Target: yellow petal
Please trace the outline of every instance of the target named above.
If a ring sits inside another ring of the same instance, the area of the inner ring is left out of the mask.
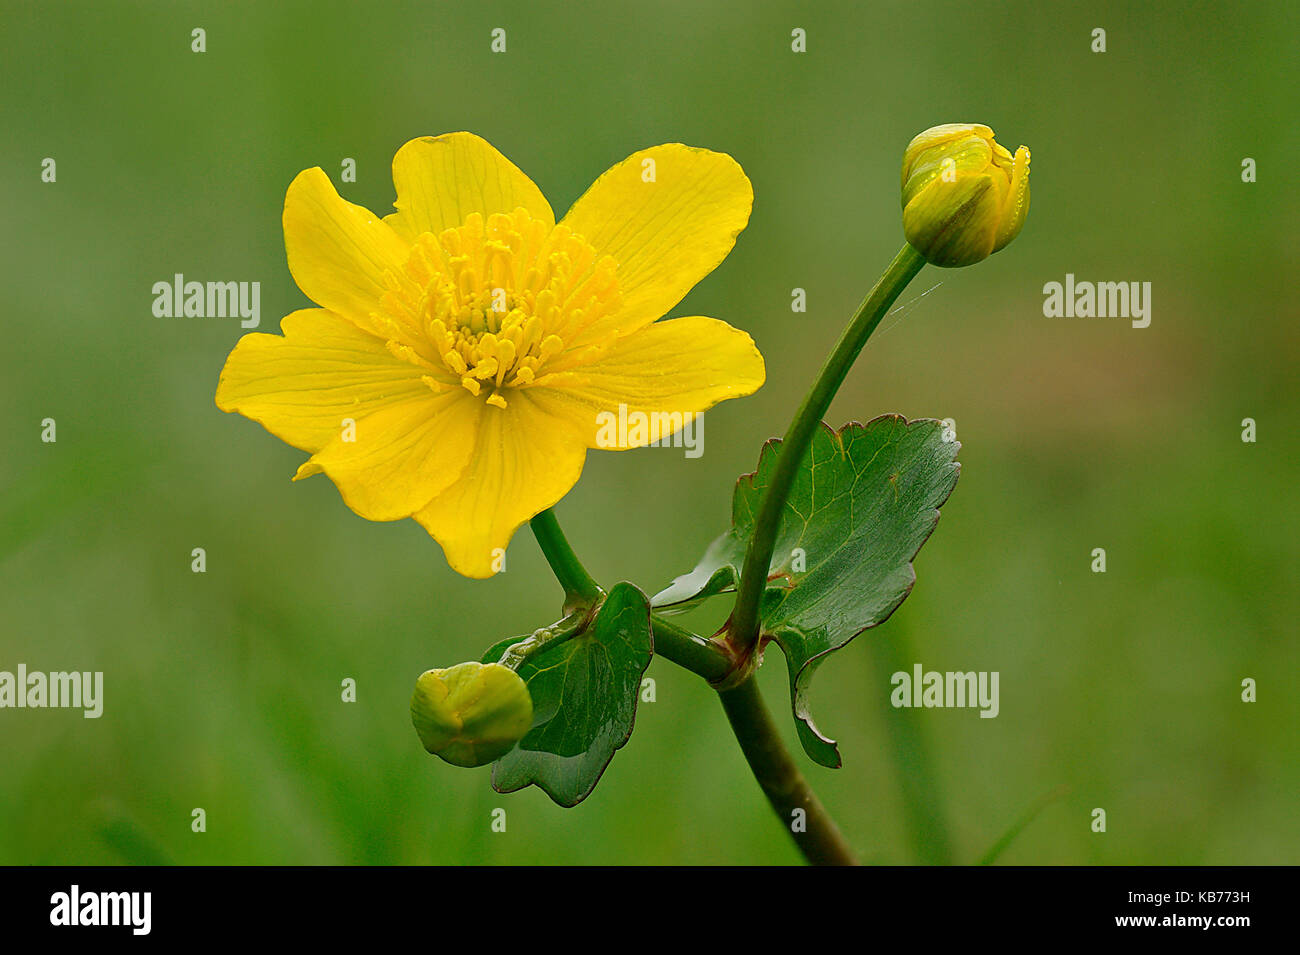
[[[314,302],[345,317],[362,328],[389,339],[391,332],[370,317],[379,309],[379,302],[386,289],[385,272],[399,273],[409,254],[409,245],[370,211],[341,199],[320,167],[302,171],[291,184],[286,195],[283,223],[289,268],[298,286]]]
[[[962,176],[952,183],[936,179],[909,201],[903,212],[904,233],[909,243],[924,254],[929,262],[942,267],[960,267],[980,261],[992,252],[998,223],[1002,198],[997,180],[992,175]]]
[[[322,450],[339,432],[344,418],[358,419],[399,403],[432,395],[417,368],[393,356],[382,341],[359,330],[354,324],[324,309],[308,309],[293,312],[281,321],[282,336],[255,332],[242,337],[227,359],[216,393],[216,405],[226,412],[237,412],[262,424],[268,431],[295,447],[312,452]]]
[[[1017,150],[1012,160],[1011,178],[993,250],[995,252],[1003,248],[1018,235],[1026,219],[1030,201],[1029,176],[1030,152],[1023,144]]]
[[[582,471],[586,450],[582,441],[565,422],[543,412],[524,391],[512,392],[507,409],[489,407],[484,410],[476,446],[472,459],[458,481],[414,515],[442,547],[451,568],[466,576],[480,579],[492,576],[501,566],[493,566],[520,525],[555,503],[575,485]]]
[[[694,415],[723,400],[752,394],[765,382],[765,362],[749,335],[716,319],[694,316],[658,322],[618,341],[595,362],[570,371],[541,376],[526,393],[551,414],[567,419],[592,447],[621,450],[673,434]],[[652,416],[653,431],[642,441],[622,433],[613,442],[608,415],[618,416],[620,403],[629,411]]]
[[[603,174],[571,208],[562,222],[590,242],[600,256],[611,255],[618,263],[617,274],[622,307],[616,314],[588,329],[580,340],[565,345],[580,346],[608,335],[612,329],[624,335],[663,316],[726,257],[748,220],[753,200],[752,186],[736,160],[724,154],[674,143],[637,152]]]
[[[942,144],[923,151],[916,156],[902,191],[902,203],[904,207],[916,196],[937,180],[944,181],[944,176],[948,175],[948,182],[970,175],[983,174],[991,164],[993,152],[988,140],[971,135],[962,140]]]
[[[357,419],[351,429],[337,430],[334,439],[300,468],[295,480],[324,472],[338,488],[347,506],[368,520],[387,521],[409,517],[459,478],[472,454],[484,405],[461,388],[437,395],[425,388],[422,395]]]
[[[492,213],[510,213],[522,206],[533,218],[543,220],[549,228],[554,224],[553,212],[537,186],[521,171],[485,140],[467,131],[411,140],[399,149],[393,160],[393,177],[397,195],[395,206],[399,210],[383,220],[410,243],[423,232],[440,233],[444,230],[464,225],[469,215],[478,212],[486,220]]]
[[[904,187],[912,176],[918,160],[922,153],[967,137],[976,137],[991,143],[994,141],[994,133],[990,127],[980,124],[943,124],[926,130],[914,137],[905,149],[903,162],[901,183]]]

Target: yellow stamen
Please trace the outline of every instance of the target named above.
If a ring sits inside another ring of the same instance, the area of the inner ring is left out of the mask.
[[[549,227],[520,207],[510,214],[470,215],[461,227],[417,236],[401,275],[387,273],[381,311],[372,318],[387,337],[390,352],[429,372],[425,381],[436,390],[458,385],[495,407],[506,408],[510,389],[530,387],[546,370],[547,364],[568,353],[579,336],[616,314],[621,305],[615,263],[566,226]],[[582,350],[607,347],[616,335],[611,326],[607,335],[585,335]]]

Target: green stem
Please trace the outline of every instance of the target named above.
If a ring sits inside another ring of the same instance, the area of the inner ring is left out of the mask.
[[[591,613],[590,608],[582,608],[573,611],[557,622],[547,627],[541,628],[506,648],[498,662],[505,666],[517,671],[523,663],[541,653],[555,648],[575,636],[590,619]]]
[[[804,456],[836,393],[866,342],[897,297],[925,264],[924,257],[906,243],[862,303],[832,352],[797,412],[783,440],[776,465],[765,492],[742,570],[730,631],[731,642],[745,656],[751,654],[757,642],[759,625],[759,603],[766,584],[783,509]]]
[[[603,591],[582,564],[569,544],[553,511],[549,509],[532,518],[530,525],[547,560],[566,593],[566,608],[588,606],[600,599]],[[712,682],[722,679],[732,668],[734,662],[722,646],[677,626],[658,616],[652,616],[655,652]],[[528,648],[528,653],[549,649],[553,640],[549,637],[544,641],[535,641],[536,645]],[[576,611],[570,611],[567,617],[552,628],[558,628],[578,615]]]
[[[721,680],[733,669],[734,661],[721,645],[677,626],[657,615],[651,614],[655,653],[695,673],[713,684]]]
[[[777,816],[789,832],[807,861],[817,865],[857,865],[852,850],[827,812],[810,788],[783,743],[759,692],[755,679],[752,675],[733,688],[718,692],[722,705],[751,770]]]
[[[569,610],[572,606],[593,603],[601,596],[602,590],[579,560],[569,544],[552,509],[547,509],[531,519],[530,525],[543,553],[566,594],[565,609]]]
[[[783,743],[752,677],[718,694],[742,750],[760,786],[780,819],[787,825],[801,852],[810,863],[828,865],[856,865],[856,860],[840,832],[803,777]],[[716,684],[734,672],[736,661],[723,645],[679,627],[656,614],[650,614],[655,652]],[[604,593],[585,569],[566,540],[552,509],[535,516],[530,524],[547,559],[567,594],[566,604],[591,605]],[[552,641],[539,641],[538,652],[550,646]],[[803,819],[796,819],[794,810],[803,810]],[[567,616],[557,627],[572,619]]]

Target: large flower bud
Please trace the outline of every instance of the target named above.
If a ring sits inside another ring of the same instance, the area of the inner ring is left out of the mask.
[[[972,265],[1006,246],[1020,231],[1029,209],[1029,150],[1023,145],[1013,154],[995,141],[992,129],[978,124],[950,124],[933,127],[915,137],[905,151],[902,168],[903,225],[907,241],[931,263],[945,268]]]
[[[447,669],[428,670],[419,677],[411,702],[412,722],[426,750],[452,764],[464,767],[480,766],[494,761],[507,753],[532,728],[533,706],[526,684],[512,669],[495,663],[466,662]]]

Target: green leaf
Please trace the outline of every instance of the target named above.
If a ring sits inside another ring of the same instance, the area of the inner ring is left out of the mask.
[[[845,645],[860,632],[884,622],[908,595],[916,578],[911,562],[935,527],[941,507],[956,484],[959,468],[955,460],[959,446],[942,422],[925,418],[910,423],[900,415],[884,415],[865,424],[851,423],[836,433],[823,424],[816,434],[786,504],[760,609],[763,639],[773,639],[781,646],[787,661],[792,702],[799,738],[810,758],[833,769],[842,765],[836,744],[816,727],[809,710],[808,691],[812,674],[829,653]],[[773,439],[763,446],[757,471],[738,480],[733,496],[733,529],[712,543],[694,571],[680,577],[651,601],[655,608],[680,608],[736,586],[759,507],[782,442]]]
[[[534,783],[560,805],[572,808],[591,793],[616,751],[626,743],[632,732],[642,678],[653,652],[649,605],[646,596],[631,583],[614,585],[590,623],[570,635],[561,636],[529,653],[516,667],[534,703],[533,726],[516,747],[493,765],[492,787],[502,793],[514,792]],[[484,662],[502,661],[506,649],[519,642],[519,638],[499,642],[484,655]]]

